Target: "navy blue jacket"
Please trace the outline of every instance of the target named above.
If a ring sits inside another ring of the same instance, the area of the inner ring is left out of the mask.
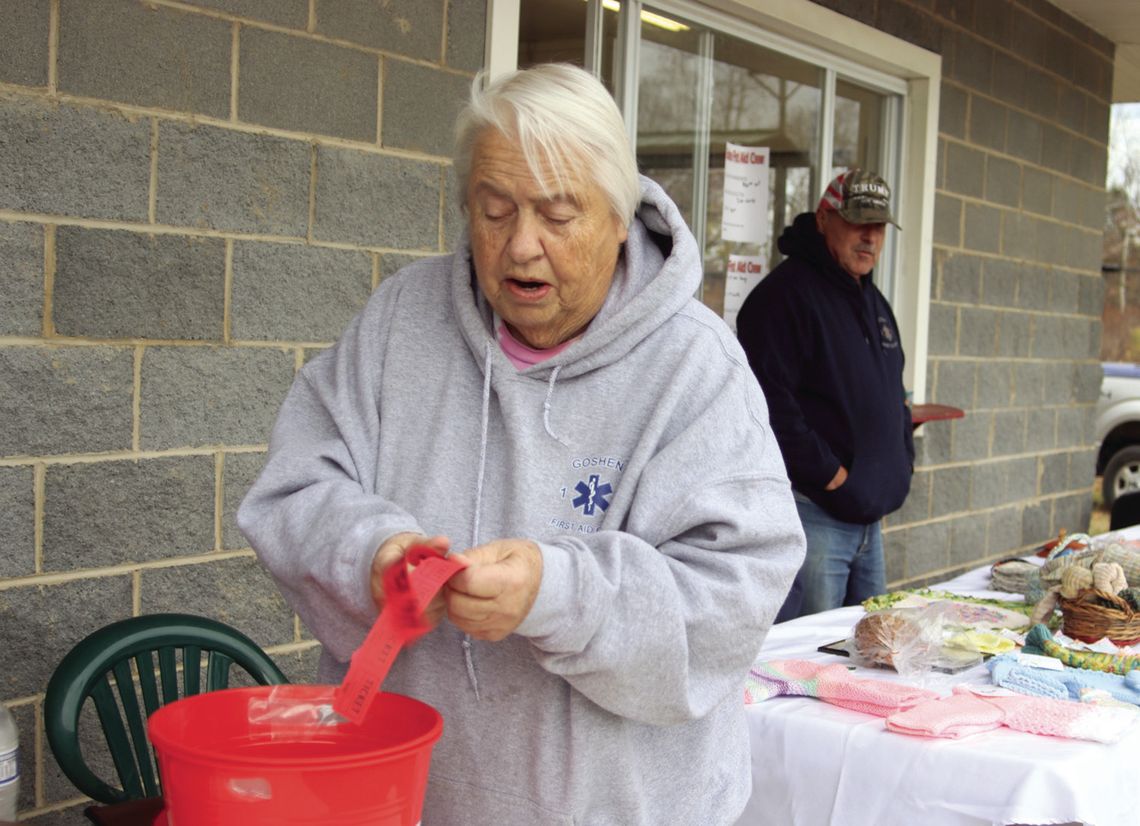
[[[745,300],[737,319],[738,336],[765,394],[772,424],[793,486],[835,518],[849,523],[870,524],[902,506],[909,490],[914,456],[911,419],[902,379],[904,357],[894,313],[869,274],[858,281],[838,266],[817,230],[814,213],[802,213],[778,240],[779,250],[788,257],[759,283]],[[834,491],[824,490],[842,464],[848,471],[847,481]]]

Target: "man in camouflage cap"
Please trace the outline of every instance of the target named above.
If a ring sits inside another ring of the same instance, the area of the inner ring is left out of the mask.
[[[807,555],[777,621],[860,602],[885,590],[886,582],[880,520],[903,504],[909,490],[914,456],[911,419],[902,378],[904,359],[897,323],[887,300],[873,283],[872,272],[883,247],[887,223],[899,228],[890,207],[890,187],[878,174],[855,168],[839,174],[828,186],[815,211],[800,214],[777,242],[786,257],[748,296],[737,318],[738,335],[767,399],[772,426],[784,457],[807,539]]]

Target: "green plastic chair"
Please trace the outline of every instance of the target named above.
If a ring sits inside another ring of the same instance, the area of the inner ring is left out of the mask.
[[[229,687],[233,668],[242,669],[256,684],[271,685],[289,682],[273,660],[250,638],[222,622],[194,615],[166,613],[129,618],[97,630],[75,645],[59,664],[48,683],[44,703],[46,734],[52,751],[62,771],[82,793],[107,805],[158,797],[161,791],[152,749],[146,731],[146,719],[161,706],[184,697]],[[79,724],[87,700],[93,702],[120,785],[113,785],[93,771],[80,748]],[[103,823],[88,810],[90,820]]]

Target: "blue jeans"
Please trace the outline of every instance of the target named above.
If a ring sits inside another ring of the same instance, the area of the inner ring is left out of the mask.
[[[796,492],[795,501],[807,540],[807,548],[805,560],[777,617],[778,622],[843,606],[860,604],[864,599],[886,592],[885,566],[880,522],[864,525],[842,522],[832,517],[805,496]]]

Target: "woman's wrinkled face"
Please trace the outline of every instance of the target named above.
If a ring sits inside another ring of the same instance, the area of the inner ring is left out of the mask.
[[[614,214],[602,190],[584,174],[573,171],[560,192],[552,175],[547,175],[549,195],[531,173],[521,149],[495,129],[485,129],[476,142],[466,197],[470,238],[477,280],[486,298],[517,339],[536,349],[548,349],[581,333],[599,311],[611,285],[620,248],[627,236],[626,228]]]

